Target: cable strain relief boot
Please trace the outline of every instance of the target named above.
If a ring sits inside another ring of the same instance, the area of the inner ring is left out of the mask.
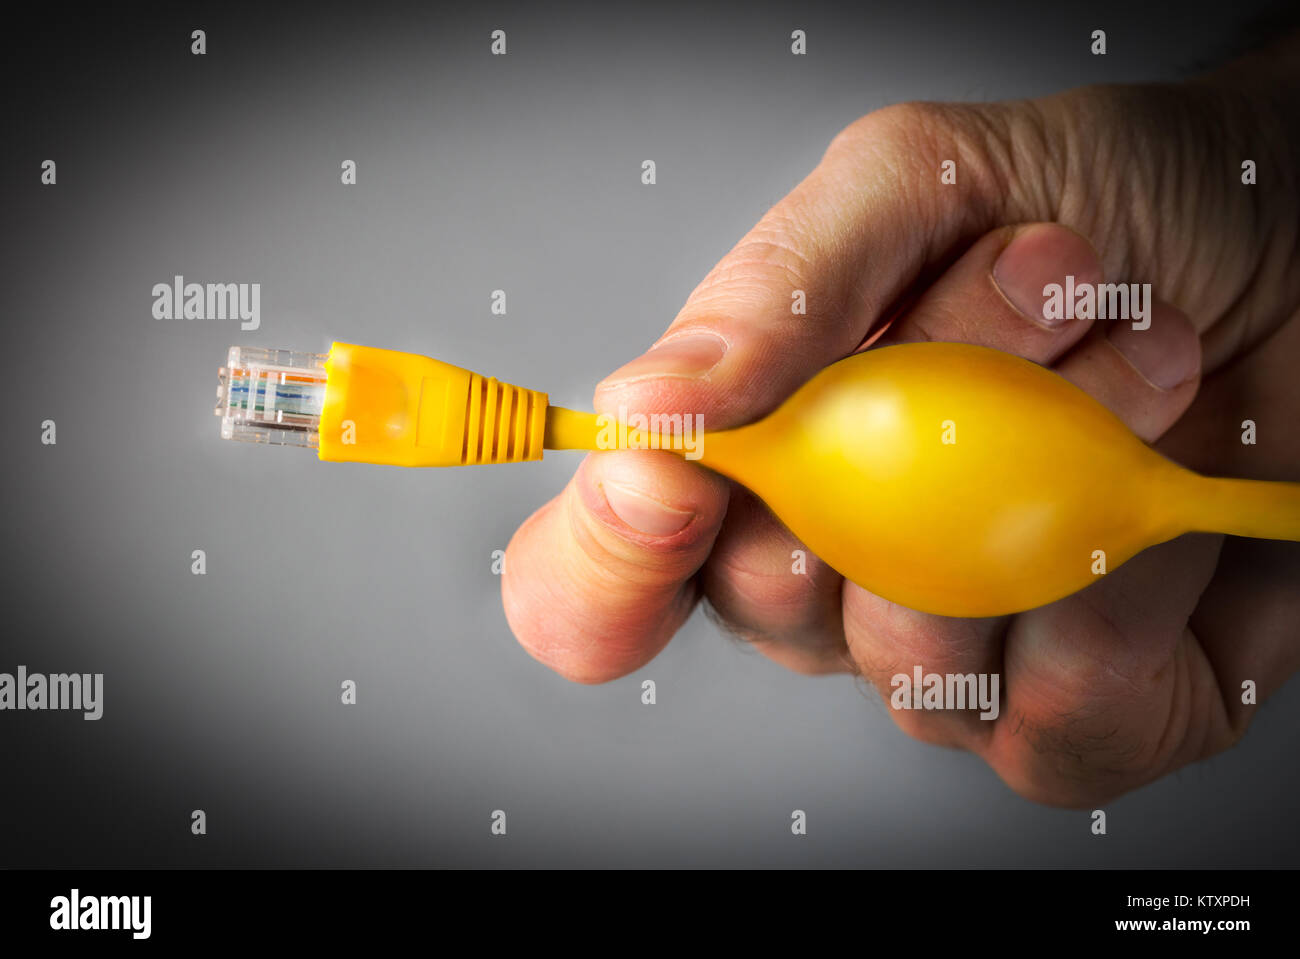
[[[463,465],[510,463],[542,459],[548,398],[547,394],[471,373],[467,401],[466,425],[461,461]]]
[[[321,460],[362,462],[403,466],[452,466],[517,462],[542,459],[548,395],[525,389],[421,355],[335,342],[324,365],[326,382],[320,418],[318,454]]]

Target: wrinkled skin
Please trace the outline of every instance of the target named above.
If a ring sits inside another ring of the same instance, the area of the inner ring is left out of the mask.
[[[1295,109],[1297,44],[1186,85],[1086,88],[1039,100],[997,104],[902,104],[868,114],[835,137],[819,166],[706,276],[654,350],[617,371],[596,389],[597,410],[701,411],[710,430],[740,425],[766,414],[818,370],[857,349],[889,319],[881,343],[926,339],[974,342],[1006,350],[1052,367],[1109,406],[1139,435],[1173,458],[1205,473],[1300,480],[1300,377],[1290,368],[1300,356],[1299,173]],[[1054,805],[1083,806],[1103,801],[1233,745],[1259,706],[1242,704],[1242,681],[1254,680],[1262,703],[1300,664],[1300,545],[1195,534],[1151,549],[1075,596],[1016,616],[964,621],[914,612],[869,594],[810,556],[807,576],[791,573],[791,554],[801,546],[750,493],[666,452],[624,452],[591,455],[565,490],[522,525],[509,546],[502,594],[509,624],[530,654],[572,680],[601,683],[640,668],[662,649],[702,597],[720,623],[784,666],[810,674],[856,672],[888,696],[896,672],[999,672],[1005,698],[997,721],[980,721],[974,712],[890,710],[896,722],[914,738],[975,751],[1019,794]],[[1158,300],[1150,330],[1136,333],[1104,321],[1075,320],[1050,329],[1014,304],[1001,281],[1032,291],[1069,273],[1081,279],[1150,283]],[[791,290],[806,290],[807,315],[791,315]],[[1244,159],[1257,162],[1258,186],[1240,182]],[[1241,422],[1257,422],[1258,444],[1242,445]],[[956,160],[957,185],[940,183],[941,164]]]

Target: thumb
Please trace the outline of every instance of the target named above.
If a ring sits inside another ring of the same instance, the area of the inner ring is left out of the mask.
[[[593,683],[615,679],[639,668],[657,654],[689,616],[699,595],[694,575],[708,555],[728,504],[726,481],[668,452],[628,450],[594,453],[585,460],[564,490],[525,522],[508,544],[501,582],[505,616],[522,646],[534,657],[570,680]]]

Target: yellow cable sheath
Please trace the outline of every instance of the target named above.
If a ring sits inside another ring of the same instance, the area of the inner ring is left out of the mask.
[[[1300,541],[1300,483],[1207,477],[1188,473],[1195,481],[1184,496],[1186,522],[1189,530],[1221,533],[1242,537]]]
[[[865,350],[820,371],[770,415],[746,427],[704,434],[692,451],[703,465],[746,485],[810,548],[846,578],[879,595],[914,609],[951,616],[996,616],[1040,606],[1082,589],[1148,547],[1194,530],[1300,541],[1300,484],[1201,477],[1158,454],[1094,398],[1047,368],[999,351],[965,344],[917,343]],[[329,355],[318,451],[321,459],[412,465],[462,465],[539,459],[543,449],[685,449],[682,435],[632,429],[610,417],[549,406],[547,396],[412,354],[335,343]]]
[[[619,422],[611,416],[577,411],[553,406],[546,411],[545,448],[553,450],[583,450],[594,451],[620,449],[650,449],[685,452],[685,437],[680,433],[673,431],[666,432],[634,427]]]
[[[548,450],[599,450],[598,437],[602,427],[596,414],[578,411],[552,405],[546,410],[544,447]]]

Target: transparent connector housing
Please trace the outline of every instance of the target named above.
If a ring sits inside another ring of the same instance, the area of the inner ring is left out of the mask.
[[[231,347],[226,366],[219,369],[215,414],[221,417],[222,438],[267,444],[300,446],[314,449],[318,447],[320,417],[325,395],[326,379],[324,354],[242,347]]]

